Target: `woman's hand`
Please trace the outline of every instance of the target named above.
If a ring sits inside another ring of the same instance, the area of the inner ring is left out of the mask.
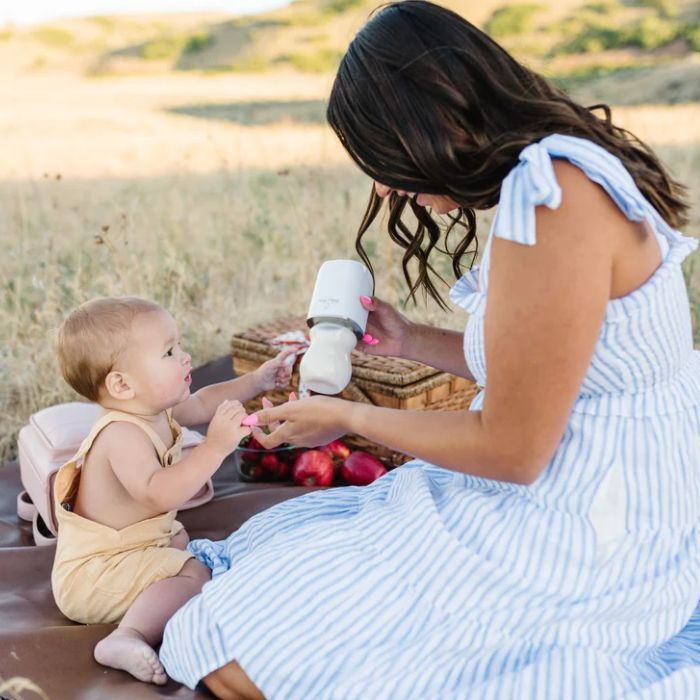
[[[357,349],[371,355],[404,357],[415,326],[411,321],[389,304],[377,298],[361,297],[362,306],[369,311],[365,337],[358,344]]]
[[[325,444],[347,433],[349,416],[354,404],[345,400],[324,396],[315,396],[301,400],[292,395],[287,403],[272,407],[267,407],[247,418],[246,423],[252,426],[253,437],[266,448],[273,448],[287,442],[299,447],[314,447]],[[262,431],[261,426],[269,426],[272,431],[269,435]],[[258,419],[253,423],[253,415]]]

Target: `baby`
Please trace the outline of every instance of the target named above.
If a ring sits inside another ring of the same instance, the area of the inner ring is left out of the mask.
[[[262,392],[289,384],[291,373],[286,350],[248,375],[190,392],[192,358],[181,348],[177,326],[171,315],[153,302],[133,297],[95,299],[80,306],[65,319],[58,336],[59,361],[64,378],[79,393],[105,410],[76,454],[57,474],[54,490],[58,535],[51,582],[57,605],[67,617],[81,623],[119,623],[118,628],[96,646],[94,656],[100,664],[125,670],[141,680],[163,685],[168,679],[153,647],[159,643],[167,620],[210,579],[210,571],[185,549],[190,538],[176,518],[177,508],[198,493],[250,429],[240,424],[247,414],[241,404]],[[181,425],[196,425],[209,422],[207,439],[180,460]]]

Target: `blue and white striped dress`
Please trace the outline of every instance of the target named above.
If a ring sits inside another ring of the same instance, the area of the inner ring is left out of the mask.
[[[318,491],[280,504],[255,516],[223,542],[194,541],[190,549],[213,569],[213,580],[171,619],[160,654],[169,675],[193,688],[205,675],[235,658],[267,698],[289,700],[337,698],[367,700],[496,698],[500,699],[700,698],[700,530],[700,352],[693,349],[688,300],[680,263],[698,244],[669,227],[644,198],[619,160],[598,146],[579,138],[553,135],[523,149],[518,164],[504,182],[491,234],[527,245],[536,244],[534,207],[558,207],[561,195],[550,159],[567,158],[603,187],[630,220],[647,220],[662,246],[663,262],[650,279],[632,294],[610,301],[593,357],[557,452],[539,479],[531,487],[491,481],[412,461],[369,486]],[[487,392],[483,320],[487,294],[489,257],[488,244],[481,267],[465,275],[452,290],[451,299],[471,313],[464,340],[468,365]],[[483,406],[483,390],[471,405],[474,411]]]

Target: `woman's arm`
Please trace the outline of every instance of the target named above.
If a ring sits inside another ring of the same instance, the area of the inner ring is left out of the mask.
[[[463,348],[464,335],[462,332],[438,328],[422,324],[414,324],[405,341],[403,358],[416,361],[474,382],[474,377],[467,364]]]
[[[267,437],[255,429],[257,438],[267,446],[287,440],[300,445],[319,444],[346,432],[356,432],[373,441],[456,471],[518,483],[532,483],[551,459],[563,435],[571,409],[592,356],[610,295],[614,246],[628,222],[603,191],[572,165],[555,165],[564,198],[559,209],[536,208],[537,244],[530,247],[499,239],[493,241],[485,325],[486,359],[488,370],[488,386],[482,411],[440,412],[399,411],[321,397],[290,403],[260,412],[260,423],[283,419],[285,423]]]

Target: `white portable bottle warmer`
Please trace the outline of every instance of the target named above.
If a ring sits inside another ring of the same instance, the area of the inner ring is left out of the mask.
[[[360,296],[372,297],[373,291],[373,278],[367,267],[360,262],[340,259],[323,262],[318,272],[307,316],[307,323],[310,328],[310,345],[300,362],[300,383],[312,391],[323,394],[339,394],[351,380],[352,370],[350,354],[359,339],[364,335],[369,312],[360,303]]]

